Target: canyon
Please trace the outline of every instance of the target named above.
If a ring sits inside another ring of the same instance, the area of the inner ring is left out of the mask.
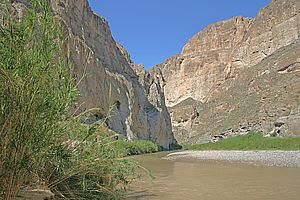
[[[300,31],[300,2],[296,0],[274,0],[266,7],[260,10],[257,17],[253,19],[239,16],[210,25],[205,29],[196,34],[183,48],[182,53],[171,58],[147,71],[140,65],[133,63],[129,54],[124,47],[113,39],[109,26],[105,19],[92,11],[87,1],[61,0],[52,2],[54,9],[63,19],[65,26],[64,30],[68,40],[67,44],[74,67],[79,90],[81,94],[80,99],[74,109],[78,112],[82,112],[91,108],[100,108],[89,117],[95,121],[108,115],[110,105],[115,104],[117,108],[111,115],[107,122],[108,127],[117,133],[124,135],[129,139],[149,139],[167,149],[177,142],[182,143],[201,143],[210,141],[215,135],[232,136],[244,134],[250,131],[260,131],[266,133],[279,132],[283,136],[294,136],[300,134],[299,126],[300,122],[300,77],[300,47],[299,43]]]
[[[114,40],[107,21],[101,16],[92,11],[87,0],[49,0],[54,15],[62,24],[63,49],[67,61],[71,61],[75,84],[79,92],[79,98],[70,111],[75,116],[81,116],[81,123],[88,124],[103,122],[105,133],[110,132],[113,139],[126,138],[126,140],[150,140],[157,144],[161,150],[172,150],[186,144],[215,142],[220,139],[248,134],[253,131],[262,133],[267,137],[300,137],[300,0],[274,0],[266,7],[261,9],[255,19],[239,16],[212,24],[192,37],[183,48],[181,53],[172,57],[148,70],[141,64],[134,64],[128,51],[120,44]],[[283,170],[278,168],[255,168],[243,172],[238,170],[248,168],[242,165],[236,166],[230,164],[203,162],[211,159],[205,156],[217,153],[217,159],[228,156],[235,159],[255,163],[247,155],[254,154],[259,161],[265,161],[279,152],[261,152],[265,157],[255,151],[251,152],[234,152],[241,157],[232,157],[225,151],[197,152],[195,158],[203,153],[204,157],[198,164],[193,160],[169,161],[165,152],[131,158],[148,167],[160,176],[148,196],[147,185],[139,183],[136,192],[133,192],[132,197],[156,197],[163,200],[165,194],[173,199],[184,196],[197,198],[203,188],[210,193],[206,199],[210,199],[221,180],[223,186],[224,180],[228,181],[229,188],[220,192],[221,196],[227,195],[229,199],[245,196],[269,196],[272,191],[275,198],[298,197],[297,181],[291,184],[289,176],[295,176],[298,169],[287,168]],[[13,0],[12,15],[20,21],[32,2],[28,0]],[[19,193],[20,199],[48,199],[55,195],[46,187],[45,190],[34,190],[30,193]],[[296,159],[297,165],[281,165],[295,168],[299,165],[298,151],[283,153],[278,160],[284,163]],[[288,187],[282,192],[274,188],[273,182],[280,182]],[[194,152],[184,152],[172,154],[186,156]],[[263,181],[257,179],[261,173],[265,169]],[[229,176],[220,176],[218,172],[231,174]],[[98,142],[98,138],[93,139],[92,147]],[[257,194],[257,185],[264,189]],[[104,162],[98,159],[91,159],[94,165],[95,161]],[[230,188],[242,184],[243,188]],[[208,190],[200,184],[209,185]],[[108,182],[111,183],[111,174],[109,174]],[[232,193],[233,189],[241,193]],[[241,183],[241,177],[246,178]],[[109,144],[116,142],[109,140]],[[117,157],[117,161],[124,159]],[[232,174],[236,175],[232,180]],[[274,160],[278,159],[275,155]]]
[[[210,25],[190,39],[183,48],[181,53],[172,57],[148,70],[144,69],[143,65],[134,63],[126,49],[113,38],[107,21],[101,16],[92,11],[87,0],[52,0],[51,4],[56,15],[63,21],[66,55],[72,62],[74,66],[74,74],[80,94],[79,99],[73,109],[75,114],[94,109],[89,115],[87,123],[92,123],[110,116],[106,122],[107,126],[116,133],[126,136],[129,140],[140,139],[151,140],[167,150],[178,143],[202,143],[210,141],[217,135],[221,137],[234,136],[247,133],[251,131],[259,131],[268,134],[276,133],[282,136],[300,136],[300,128],[300,4],[299,0],[274,0],[266,7],[261,9],[256,18],[250,18],[239,16]],[[15,0],[15,9],[16,15],[22,15],[27,0]],[[114,112],[110,110],[111,105],[115,105]]]

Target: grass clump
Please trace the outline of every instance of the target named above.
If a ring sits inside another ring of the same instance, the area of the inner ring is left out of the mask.
[[[64,148],[60,149],[61,155],[64,155],[61,163],[61,168],[49,174],[48,183],[49,183],[49,187],[56,195],[56,199],[119,199],[123,198],[124,193],[131,180],[135,177],[135,173],[137,166],[135,163],[124,159],[119,159],[120,157],[116,152],[115,148],[112,144],[116,141],[112,140],[109,132],[103,131],[104,122],[101,121],[92,125],[85,125],[75,122],[72,125],[71,130],[72,140],[69,140],[64,143]]]
[[[153,141],[141,140],[127,141],[123,140],[119,140],[112,143],[112,146],[117,156],[123,157],[133,155],[137,155],[151,153],[158,152],[159,150],[159,149],[158,145],[152,142]]]
[[[222,140],[217,142],[218,143],[196,144],[185,144],[183,145],[183,149],[188,150],[299,150],[300,148],[300,138],[277,138],[279,137],[264,138],[262,134],[260,133],[253,132],[243,136],[239,136]]]

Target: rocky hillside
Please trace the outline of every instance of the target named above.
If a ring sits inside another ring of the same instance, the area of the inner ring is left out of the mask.
[[[113,38],[109,26],[105,19],[92,11],[87,0],[50,0],[51,4],[56,15],[62,19],[64,27],[64,36],[66,39],[66,54],[72,61],[77,84],[80,92],[80,97],[78,102],[74,108],[74,113],[80,113],[95,107],[89,115],[85,123],[92,123],[105,117],[109,114],[112,116],[106,121],[109,128],[120,134],[124,135],[129,139],[150,139],[165,148],[169,148],[175,141],[172,131],[170,116],[166,107],[163,93],[157,79],[150,74],[145,72],[141,66],[135,64],[131,61],[129,53],[119,44]],[[22,17],[24,10],[24,5],[29,6],[28,0],[14,0],[15,16]],[[117,106],[113,113],[109,113],[109,108],[113,104]]]
[[[181,142],[204,142],[210,140],[212,135],[235,135],[244,133],[251,130],[262,131],[266,133],[273,131],[279,132],[283,135],[300,135],[300,45],[299,41],[300,33],[300,0],[273,0],[270,5],[260,10],[257,17],[253,19],[242,17],[237,17],[210,25],[204,30],[195,35],[183,48],[182,53],[173,57],[149,70],[153,77],[159,77],[161,86],[164,90],[167,105],[171,113],[173,128],[177,139]]]

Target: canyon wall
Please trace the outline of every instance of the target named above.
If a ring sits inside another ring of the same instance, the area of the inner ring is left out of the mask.
[[[138,74],[136,70],[137,65],[133,64],[127,51],[113,39],[109,26],[105,19],[92,11],[88,4],[87,0],[52,0],[52,6],[57,13],[63,20],[66,30],[64,34],[67,40],[67,44],[66,48],[69,49],[71,59],[74,64],[76,79],[80,93],[79,101],[74,109],[78,112],[82,112],[88,109],[97,107],[99,111],[93,114],[93,119],[97,120],[107,115],[111,104],[115,104],[116,108],[107,122],[108,126],[117,133],[125,135],[129,139],[148,139],[153,141],[163,147],[168,149],[172,143],[176,143],[173,136],[169,113],[164,103],[164,95],[160,87],[157,86],[152,75],[148,74],[142,68]],[[147,77],[148,81],[140,81]]]
[[[105,118],[109,113],[109,108],[113,103],[117,107],[107,122],[108,126],[116,132],[124,135],[129,139],[150,139],[166,149],[176,143],[176,139],[180,142],[197,143],[206,142],[216,135],[236,135],[251,131],[261,131],[267,133],[278,132],[283,136],[300,135],[300,89],[300,47],[299,43],[300,31],[300,0],[274,0],[266,7],[260,10],[256,18],[236,17],[213,24],[197,34],[184,46],[181,53],[152,68],[148,72],[144,70],[143,66],[134,64],[125,48],[114,40],[105,19],[92,11],[86,0],[50,0],[56,15],[61,17],[64,25],[64,34],[66,42],[66,55],[73,61],[76,80],[81,95],[78,102],[74,107],[74,111],[79,113],[92,108],[97,108],[90,118],[88,123]],[[20,6],[16,6],[17,12],[22,12],[23,6],[28,0],[15,0]]]
[[[173,129],[179,142],[203,142],[207,140],[213,135],[228,132],[238,133],[242,129],[269,132],[273,130],[275,121],[281,117],[287,117],[297,109],[300,103],[299,94],[299,63],[300,55],[299,51],[300,23],[300,0],[273,0],[268,6],[260,10],[257,17],[253,19],[242,17],[236,17],[210,25],[205,29],[197,34],[184,46],[181,54],[177,55],[154,67],[150,71],[153,76],[159,77],[172,118]],[[281,133],[295,135],[300,134],[300,129],[281,127]],[[300,123],[297,118],[290,127]]]
[[[86,119],[82,119],[84,123],[93,123],[99,120],[108,118],[105,122],[110,129],[119,134],[125,135],[129,140],[138,139],[151,140],[166,149],[177,143],[173,136],[170,116],[165,104],[164,95],[159,83],[159,79],[144,70],[143,66],[134,64],[125,48],[114,40],[107,22],[103,17],[93,12],[90,7],[87,0],[51,0],[49,2],[55,15],[61,19],[63,27],[64,47],[65,53],[73,65],[76,84],[79,90],[80,96],[72,111],[76,114],[89,111]],[[26,7],[30,6],[30,1],[26,0],[13,0],[13,15],[21,20],[26,11]],[[113,104],[116,109],[109,109]]]

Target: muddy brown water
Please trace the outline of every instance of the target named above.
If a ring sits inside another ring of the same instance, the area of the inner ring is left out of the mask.
[[[152,180],[149,176],[145,174],[138,180],[134,181],[128,195],[128,199],[147,200],[241,200],[300,200],[300,168],[269,167],[261,166],[253,166],[237,163],[209,161],[194,161],[190,160],[180,161],[174,161],[161,159],[168,153],[159,153],[157,154],[137,156],[131,159],[138,161],[140,165],[150,170],[156,178]]]

